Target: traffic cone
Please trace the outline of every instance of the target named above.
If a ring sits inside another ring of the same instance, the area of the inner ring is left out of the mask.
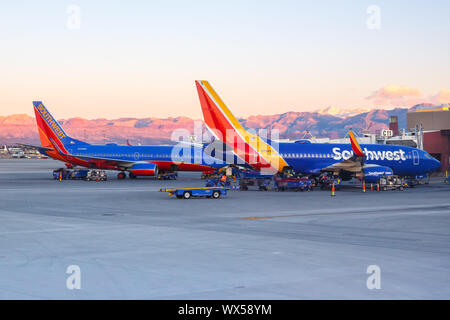
[[[373,184],[371,182],[371,191],[373,191]]]
[[[380,186],[378,182],[377,184],[377,192],[381,191],[380,190]]]
[[[333,182],[332,186],[332,190],[331,188],[332,192],[332,195],[334,198],[335,194],[335,186]]]
[[[366,192],[365,182],[363,179],[363,192]]]

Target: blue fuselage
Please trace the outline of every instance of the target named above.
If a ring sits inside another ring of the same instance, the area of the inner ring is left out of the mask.
[[[204,149],[197,147],[189,147],[183,146],[179,147],[173,146],[131,146],[111,144],[101,145],[94,145],[78,141],[72,144],[65,144],[66,149],[71,156],[63,159],[73,164],[88,167],[94,162],[98,168],[121,170],[121,167],[126,167],[126,163],[147,162],[156,164],[160,170],[170,170],[174,165],[177,166],[177,170],[186,171],[200,171],[220,168],[226,165],[223,161],[220,161],[204,153]],[[115,166],[114,163],[118,163],[117,168],[112,168]]]
[[[109,167],[109,161],[142,162],[156,163],[161,170],[169,170],[173,165],[177,165],[177,170],[196,171],[221,168],[226,165],[225,161],[219,160],[208,155],[203,148],[180,146],[126,146],[113,144],[99,145],[93,145],[78,141],[73,144],[65,144],[68,153],[73,155],[66,160],[74,164],[89,167],[91,162],[96,162],[97,167]],[[440,162],[433,158],[425,151],[411,147],[392,145],[362,144],[361,147],[366,157],[364,163],[368,165],[376,165],[391,168],[394,174],[401,176],[414,176],[429,173],[440,168]],[[280,143],[278,149],[281,156],[294,171],[307,174],[319,174],[322,170],[335,164],[349,159],[354,155],[350,144],[304,143]],[[107,160],[102,163],[99,158]]]
[[[365,154],[365,164],[370,164],[387,167],[391,168],[396,175],[403,176],[414,176],[431,172],[441,167],[440,162],[432,157],[425,151],[412,147],[392,145],[362,144],[361,147]],[[349,159],[354,155],[350,144],[305,143],[279,143],[279,152],[285,161],[297,172],[301,172],[309,174],[317,174],[321,169],[329,167],[336,163]]]

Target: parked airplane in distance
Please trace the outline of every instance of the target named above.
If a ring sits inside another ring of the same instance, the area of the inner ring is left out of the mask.
[[[33,105],[39,134],[42,146],[37,148],[40,152],[58,160],[65,162],[67,166],[77,166],[120,171],[117,178],[124,179],[127,171],[131,179],[137,176],[155,176],[160,171],[200,171],[216,169],[225,166],[224,162],[211,157],[204,153],[204,147],[186,146],[182,148],[178,146],[145,146],[119,145],[111,143],[103,145],[94,145],[72,138],[68,135],[45,107],[41,101],[34,101]]]
[[[319,175],[325,172],[333,173],[340,176],[344,180],[348,180],[357,175],[364,178],[366,182],[375,182],[383,175],[390,175],[394,174],[404,177],[413,177],[430,173],[441,166],[440,162],[424,151],[419,149],[405,146],[372,144],[365,144],[359,145],[353,133],[349,132],[350,144],[318,143],[313,143],[306,141],[274,143],[268,139],[262,139],[259,135],[248,133],[230,111],[222,100],[207,81],[196,81],[197,88],[205,123],[215,137],[221,140],[231,148],[239,158],[256,168],[263,169],[269,169],[276,173],[286,170],[292,170],[298,173],[313,175]],[[230,131],[234,132],[234,135],[230,135]]]

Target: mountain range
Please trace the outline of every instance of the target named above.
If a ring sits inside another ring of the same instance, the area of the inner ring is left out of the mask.
[[[329,107],[311,112],[289,112],[272,115],[257,115],[238,119],[244,127],[252,129],[278,129],[282,139],[301,139],[308,130],[315,137],[322,137],[337,138],[344,137],[350,127],[358,133],[367,128],[372,134],[388,127],[389,117],[394,115],[398,116],[400,129],[406,128],[406,114],[409,108],[398,108],[389,110],[381,109],[341,109],[334,107]],[[175,117],[173,118],[141,118],[97,119],[90,120],[81,118],[74,118],[58,120],[62,125],[67,134],[75,138],[91,143],[98,143],[113,142],[124,145],[128,139],[131,144],[172,144],[171,135],[174,129],[184,128],[193,133],[194,121],[201,121],[184,117]],[[8,116],[0,116],[0,144],[9,144],[22,143],[39,145],[40,143],[34,118],[25,114],[17,114]]]

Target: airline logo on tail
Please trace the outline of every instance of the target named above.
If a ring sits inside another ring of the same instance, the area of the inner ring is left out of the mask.
[[[205,124],[216,137],[232,147],[237,156],[253,166],[263,168],[272,168],[277,171],[282,171],[282,169],[288,165],[285,161],[273,146],[267,143],[257,135],[246,131],[230,111],[222,100],[207,81],[196,81],[197,88],[204,118]]]
[[[47,154],[53,158],[65,161],[65,160],[58,150],[62,150],[67,153],[64,146],[62,139],[67,138],[67,135],[50,113],[45,107],[41,101],[33,101],[34,110],[36,118],[37,125],[42,147],[53,149],[47,151]],[[55,143],[58,148],[55,149]]]
[[[61,139],[65,137],[66,137],[66,135],[55,119],[53,117],[46,109],[41,102],[34,102],[35,107],[38,111],[42,117],[57,136]]]

